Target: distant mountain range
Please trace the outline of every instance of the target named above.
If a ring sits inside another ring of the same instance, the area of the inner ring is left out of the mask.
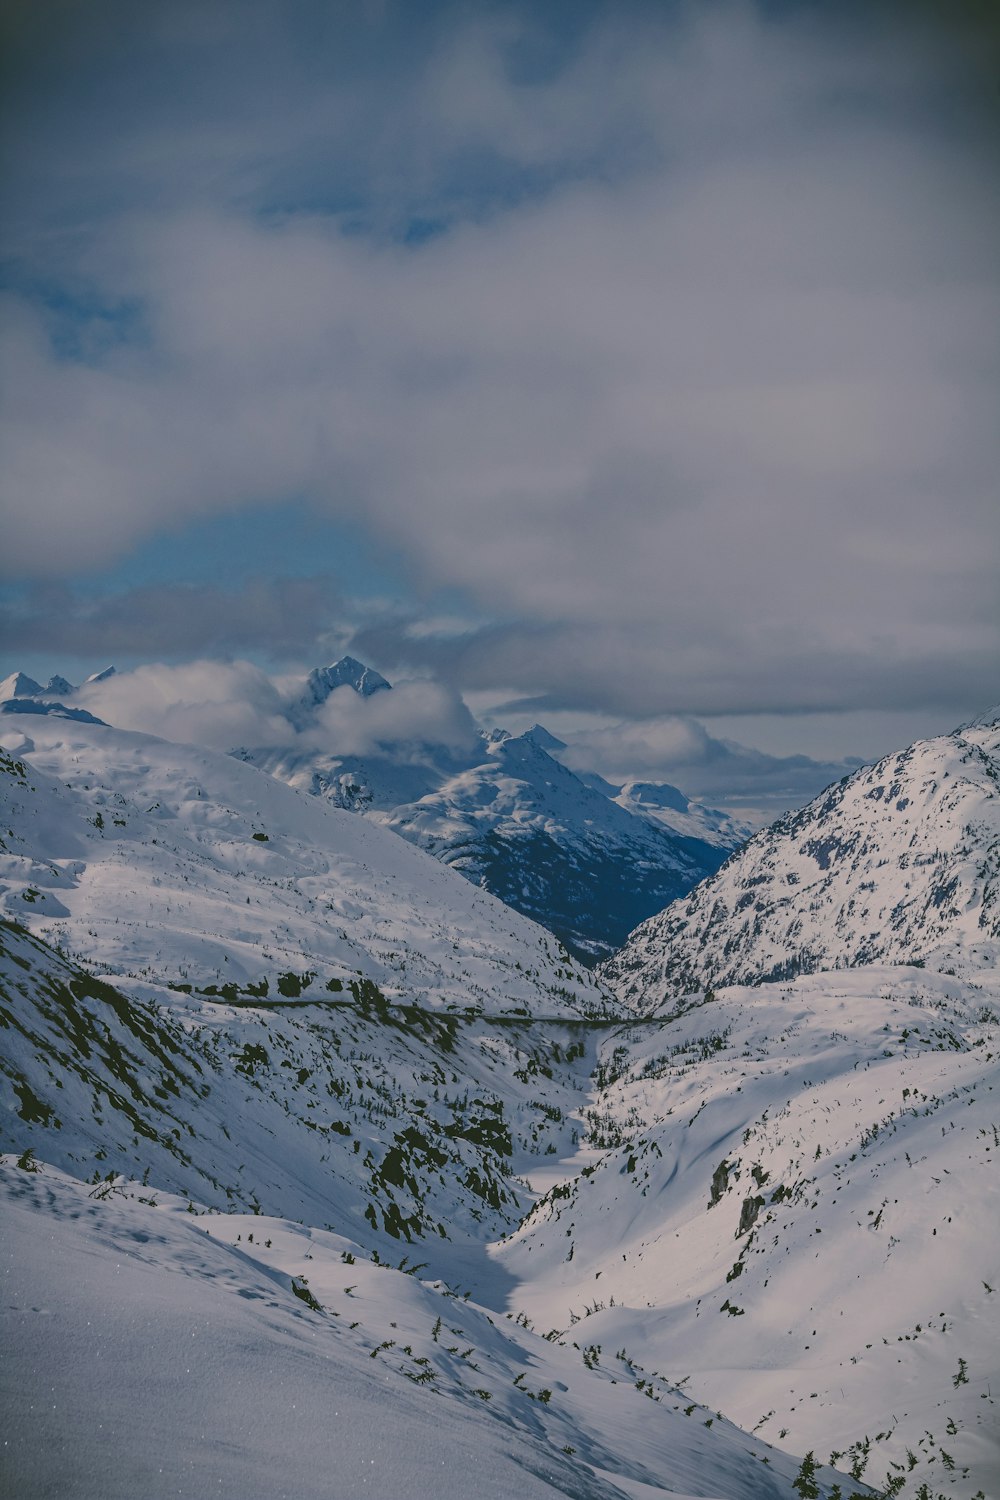
[[[363,757],[339,756],[335,748],[243,748],[235,753],[280,779],[378,821],[424,849],[548,929],[582,961],[591,964],[613,952],[638,923],[714,871],[750,830],[725,814],[689,800],[675,787],[650,783],[611,784],[598,777],[580,778],[554,758],[564,744],[538,724],[517,737],[498,730],[482,734],[476,750],[464,756],[432,746]],[[298,729],[306,728],[331,693],[345,684],[364,696],[390,690],[390,683],[357,660],[347,656],[331,666],[312,672],[288,716]]]

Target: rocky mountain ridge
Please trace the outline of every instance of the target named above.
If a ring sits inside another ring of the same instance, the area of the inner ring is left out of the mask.
[[[946,735],[922,741],[852,774],[807,805],[755,836],[697,889],[639,927],[605,968],[605,978],[627,1002],[657,1006],[718,985],[774,982],[805,974],[872,963],[918,964],[941,972],[968,973],[997,965],[1000,955],[1000,725],[995,711]]]

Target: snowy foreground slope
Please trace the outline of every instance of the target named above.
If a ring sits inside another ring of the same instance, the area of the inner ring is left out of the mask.
[[[33,717],[26,732],[4,725],[4,742],[30,769],[0,777],[1,908],[11,917],[111,973],[234,988],[233,993],[275,993],[280,974],[311,975],[319,988],[361,977],[378,984],[387,997],[445,1010],[478,1009],[576,1014],[602,1009],[603,995],[594,980],[565,955],[550,935],[390,833],[305,795],[224,755],[100,726]]]
[[[132,1500],[135,1495],[306,1500],[345,1496],[419,1497],[608,1500],[666,1495],[751,1500],[793,1500],[797,1463],[691,1403],[660,1379],[650,1379],[654,1407],[623,1365],[591,1369],[572,1346],[548,1343],[521,1324],[467,1302],[438,1284],[371,1262],[351,1240],[284,1220],[211,1214],[134,1183],[90,1190],[48,1166],[24,1172],[8,1157],[0,1166],[4,1206],[0,1251],[5,1280],[3,1394],[8,1436],[0,1460],[4,1493]]]
[[[757,836],[689,896],[641,925],[604,971],[622,999],[645,1007],[666,997],[718,985],[786,979],[796,974],[874,962],[917,963],[967,974],[996,966],[1000,957],[1000,709],[948,735],[920,742],[858,771]]]

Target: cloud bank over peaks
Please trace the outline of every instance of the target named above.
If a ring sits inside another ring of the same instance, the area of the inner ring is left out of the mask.
[[[152,663],[82,686],[72,700],[117,727],[151,734],[167,739],[227,750],[245,742],[287,744],[293,740],[295,731],[284,717],[284,702],[272,679],[252,663],[199,660],[176,666]]]
[[[597,772],[613,783],[650,780],[676,784],[687,796],[730,810],[758,823],[766,823],[787,810],[804,804],[830,784],[852,771],[861,763],[856,757],[839,761],[819,761],[804,755],[774,756],[727,739],[715,738],[695,719],[666,716],[564,732],[565,749],[553,752],[565,765],[578,772]]]
[[[454,687],[429,678],[402,679],[388,687],[385,677],[348,657],[346,663],[274,678],[247,661],[197,661],[181,666],[150,664],[85,683],[71,695],[73,704],[118,727],[225,750],[270,747],[343,758],[387,757],[399,764],[478,764],[485,754],[482,728]],[[577,774],[596,773],[614,788],[628,782],[664,782],[709,805],[725,808],[754,822],[764,822],[804,802],[857,766],[858,760],[820,761],[804,755],[774,756],[710,734],[696,719],[672,715],[565,728],[559,715],[560,737],[535,724],[530,737]],[[376,688],[366,694],[350,684],[355,679]]]
[[[406,681],[365,694],[346,683],[326,689],[326,696],[310,694],[309,713],[304,712],[303,701],[311,684],[305,673],[274,678],[250,662],[200,660],[178,666],[149,664],[80,686],[72,701],[118,727],[224,750],[244,746],[293,746],[347,756],[362,756],[390,751],[401,760],[418,759],[430,748],[444,749],[451,756],[471,753],[482,744],[474,719],[458,694],[443,684],[425,679]]]
[[[459,695],[443,684],[429,680],[399,681],[391,690],[364,696],[346,684],[336,688],[318,712],[315,727],[304,731],[303,736],[310,745],[343,756],[363,756],[391,751],[397,758],[419,760],[427,749],[442,748],[452,755],[470,754],[481,748],[481,737],[471,714]]]

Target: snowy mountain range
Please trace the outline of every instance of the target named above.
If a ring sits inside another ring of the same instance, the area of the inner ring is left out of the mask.
[[[23,672],[16,671],[0,682],[0,701],[31,698],[49,699],[71,696],[79,690],[62,675],[53,675],[44,687]],[[87,686],[105,681],[116,674],[116,670],[112,665],[89,676],[81,686]]]
[[[242,747],[232,753],[283,781],[388,826],[551,931],[581,960],[591,965],[616,950],[637,925],[719,867],[726,855],[750,835],[749,825],[691,799],[671,785],[649,782],[614,785],[596,775],[579,777],[557,760],[563,743],[538,724],[516,738],[498,730],[471,734],[471,748],[401,739],[358,754],[344,754],[323,724],[320,712],[338,690],[350,689],[363,700],[392,690],[382,675],[349,655],[329,666],[314,669],[283,703],[281,717],[294,733],[278,746]],[[45,715],[95,722],[86,709],[66,703],[78,690],[63,677],[53,677],[44,687],[18,671],[0,683],[0,713]],[[109,680],[113,666],[89,678],[83,688]]]
[[[654,1377],[671,1415],[650,1426],[643,1392],[582,1361],[571,1341],[547,1342],[504,1305],[511,1284],[486,1247],[515,1228],[535,1197],[524,1174],[577,1148],[582,1127],[576,1110],[601,1034],[618,1016],[607,994],[545,932],[399,837],[219,754],[44,715],[11,732],[0,770],[4,923],[0,960],[6,1253],[16,1260],[5,1406],[25,1416],[36,1394],[26,1359],[71,1411],[87,1411],[96,1319],[113,1352],[100,1388],[107,1435],[74,1447],[74,1466],[26,1418],[2,1459],[13,1487],[23,1494],[58,1474],[81,1495],[165,1494],[135,1438],[137,1410],[147,1413],[154,1438],[167,1422],[169,1457],[205,1451],[175,1427],[174,1365],[184,1355],[204,1407],[204,1379],[254,1350],[282,1384],[261,1380],[202,1409],[226,1494],[265,1493],[280,1454],[289,1494],[328,1494],[328,1423],[289,1446],[286,1400],[318,1419],[316,1386],[371,1432],[380,1494],[411,1493],[421,1463],[439,1470],[435,1493],[466,1494],[472,1430],[492,1465],[483,1493],[505,1494],[522,1468],[526,1494],[625,1495],[644,1485],[690,1495],[708,1472],[719,1496],[788,1496],[799,1463],[707,1413],[699,1425],[678,1392]],[[414,1469],[397,1447],[424,1409],[434,1416]],[[32,1312],[66,1284],[52,1337]],[[142,1303],[141,1335],[121,1314],[121,1296]],[[471,1307],[454,1292],[483,1282],[487,1301]],[[263,1448],[261,1476],[245,1473],[255,1447]],[[205,1343],[190,1350],[192,1305]],[[101,1466],[110,1441],[122,1462]]]
[[[724,814],[688,800],[677,788],[647,783],[615,786],[596,777],[584,781],[553,758],[563,744],[538,724],[519,737],[496,731],[478,736],[471,752],[462,753],[439,746],[350,757],[314,745],[239,750],[239,756],[279,778],[384,824],[550,930],[580,959],[590,964],[614,951],[639,922],[716,869],[727,853],[747,836],[750,830]],[[304,729],[333,691],[346,685],[365,696],[391,688],[386,679],[348,656],[332,666],[314,671],[288,714],[297,729]]]
[[[469,1494],[547,1496],[824,1497],[983,1500],[998,1490],[996,1256],[1000,995],[996,958],[997,715],[868,767],[758,838],[591,973],[546,931],[418,846],[450,812],[432,802],[417,842],[227,755],[37,711],[0,719],[0,1105],[6,1282],[4,1404],[12,1419],[0,1471],[10,1493],[195,1494],[327,1496],[333,1471],[348,1494]],[[532,735],[495,739],[494,775],[462,786],[467,801],[545,776],[548,807],[579,794]]]

